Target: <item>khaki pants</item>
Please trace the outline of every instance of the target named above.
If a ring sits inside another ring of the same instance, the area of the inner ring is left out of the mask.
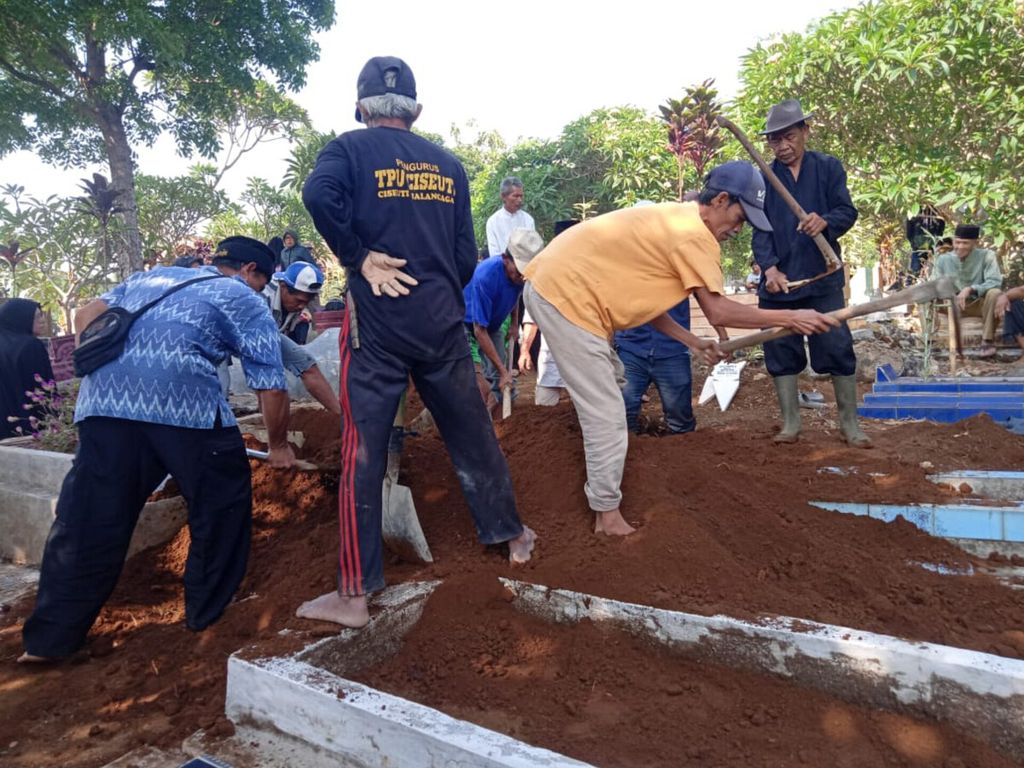
[[[997,299],[1002,293],[1001,289],[993,288],[986,292],[983,297],[967,303],[965,307],[961,312],[961,316],[972,317],[981,317],[983,321],[983,342],[989,344],[993,343],[995,338],[995,332],[998,321],[995,314],[995,310]]]
[[[628,435],[622,388],[625,382],[623,365],[607,340],[581,328],[568,320],[527,282],[524,294],[526,307],[546,339],[576,409],[583,435],[587,470],[587,481],[584,488],[591,509],[598,513],[619,509],[622,497],[620,488],[628,444]]]

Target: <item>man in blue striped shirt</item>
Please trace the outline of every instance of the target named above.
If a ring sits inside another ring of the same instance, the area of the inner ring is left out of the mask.
[[[190,548],[184,575],[186,626],[198,632],[219,618],[245,574],[251,535],[251,471],[237,422],[221,390],[216,368],[230,353],[240,357],[249,386],[260,393],[268,428],[272,465],[286,467],[295,461],[286,439],[288,401],[277,327],[264,299],[258,293],[273,272],[273,254],[267,246],[251,238],[233,237],[218,244],[216,256],[237,266],[237,276],[227,277],[212,269],[160,268],[136,274],[80,311],[75,324],[79,332],[110,306],[135,311],[184,282],[196,283],[165,296],[132,324],[122,355],[83,378],[74,417],[80,434],[74,465],[65,478],[43,557],[36,607],[23,630],[25,652],[20,661],[41,661],[65,658],[79,649],[119,576],[138,516],[148,497],[168,473],[176,480],[189,507]]]

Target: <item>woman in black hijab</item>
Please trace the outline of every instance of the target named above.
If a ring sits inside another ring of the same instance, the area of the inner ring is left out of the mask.
[[[24,299],[11,299],[0,305],[0,439],[14,436],[19,425],[28,432],[28,417],[34,414],[22,406],[30,400],[25,392],[37,389],[40,383],[34,378],[37,374],[44,380],[53,380],[52,368],[46,346],[36,337],[45,331],[45,316],[37,302]],[[8,417],[16,417],[19,421],[12,422]]]

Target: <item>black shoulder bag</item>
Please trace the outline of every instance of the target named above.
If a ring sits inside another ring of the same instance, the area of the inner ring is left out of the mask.
[[[199,282],[226,277],[225,275],[210,275],[180,283],[134,312],[130,312],[121,307],[110,307],[97,317],[81,332],[79,344],[73,352],[74,372],[76,376],[80,377],[90,374],[102,366],[117,359],[123,352],[131,326],[139,317],[156,304],[177,291]]]

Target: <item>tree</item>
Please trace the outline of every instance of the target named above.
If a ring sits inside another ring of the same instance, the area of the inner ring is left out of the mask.
[[[695,177],[694,189],[699,186],[709,164],[726,143],[720,134],[721,130],[715,120],[721,113],[721,104],[717,101],[718,91],[713,87],[714,79],[707,79],[699,85],[686,88],[684,97],[680,100],[671,99],[659,107],[663,119],[668,126],[668,149],[677,159],[677,197],[682,201],[686,188],[686,173],[687,163],[693,169]]]
[[[0,0],[0,141],[0,154],[21,148],[32,149],[45,160],[68,166],[106,160],[114,187],[125,192],[123,220],[124,246],[117,256],[122,274],[141,268],[142,256],[137,217],[132,144],[151,144],[163,131],[172,133],[182,154],[212,156],[220,147],[219,122],[210,115],[238,116],[238,95],[258,91],[261,79],[272,83],[274,89],[296,89],[304,85],[306,65],[320,54],[313,35],[334,23],[334,0],[214,0],[202,4],[186,0],[124,0],[114,3],[98,0],[42,3]]]
[[[63,327],[70,331],[73,313],[83,300],[94,297],[116,282],[116,268],[102,255],[105,241],[104,230],[96,217],[82,210],[77,199],[65,198],[39,203],[31,228],[25,233],[37,245],[25,263],[31,271],[31,287],[28,292],[48,310],[58,310],[61,314]]]
[[[338,135],[333,130],[325,133],[319,132],[310,128],[298,132],[287,164],[286,171],[281,184],[282,189],[289,189],[300,194],[306,180],[315,167],[317,158],[324,147]]]
[[[858,230],[890,232],[901,228],[905,217],[929,203],[952,222],[986,219],[986,235],[1003,254],[1021,241],[1024,230],[1024,152],[1024,15],[1015,0],[882,0],[834,14],[812,24],[804,34],[789,34],[756,47],[744,58],[741,75],[744,87],[737,103],[743,125],[760,125],[769,106],[784,96],[801,97],[805,110],[813,109],[812,136],[814,146],[841,158],[849,171],[851,191],[862,215]]]
[[[165,260],[176,252],[177,248],[198,234],[201,225],[230,209],[227,194],[216,188],[217,170],[208,165],[196,165],[191,168],[188,175],[177,177],[162,177],[139,174],[137,180],[139,225],[142,243],[147,252],[153,252],[159,260]]]
[[[245,206],[233,205],[226,211],[214,217],[206,229],[206,236],[215,242],[232,235],[246,235],[265,242],[275,236],[281,236],[287,228],[297,230],[301,241],[312,245],[314,252],[320,260],[324,259],[326,249],[296,191],[289,189],[282,189],[272,185],[263,178],[254,177],[249,179],[246,189],[240,197]]]
[[[10,271],[9,286],[5,292],[14,299],[20,296],[17,279],[18,268],[35,247],[23,243],[26,233],[32,222],[33,218],[37,215],[33,199],[25,196],[25,190],[23,186],[11,184],[4,186],[0,192],[0,254]]]
[[[308,115],[304,109],[263,81],[257,81],[255,89],[248,92],[236,92],[232,97],[232,102],[238,105],[237,111],[227,113],[222,117],[220,112],[214,113],[213,121],[227,141],[226,154],[220,166],[213,174],[212,184],[215,188],[227,172],[236,165],[241,158],[261,144],[279,140],[294,140],[304,130],[310,130]]]
[[[84,178],[80,187],[86,194],[78,199],[77,211],[94,218],[100,228],[102,249],[101,260],[105,268],[111,264],[112,251],[111,242],[111,226],[115,215],[126,211],[126,207],[119,202],[125,195],[125,191],[111,186],[102,174],[94,173],[92,182]]]
[[[581,210],[588,216],[631,205],[642,199],[661,201],[672,198],[675,161],[665,149],[664,130],[660,121],[636,106],[597,109],[567,125],[558,139],[550,141],[526,139],[507,151],[496,151],[493,165],[477,174],[471,184],[478,240],[484,241],[483,231],[487,217],[501,205],[499,187],[502,177],[514,175],[523,179],[526,196],[526,207],[534,217],[541,232],[550,236],[555,220],[579,217]]]

